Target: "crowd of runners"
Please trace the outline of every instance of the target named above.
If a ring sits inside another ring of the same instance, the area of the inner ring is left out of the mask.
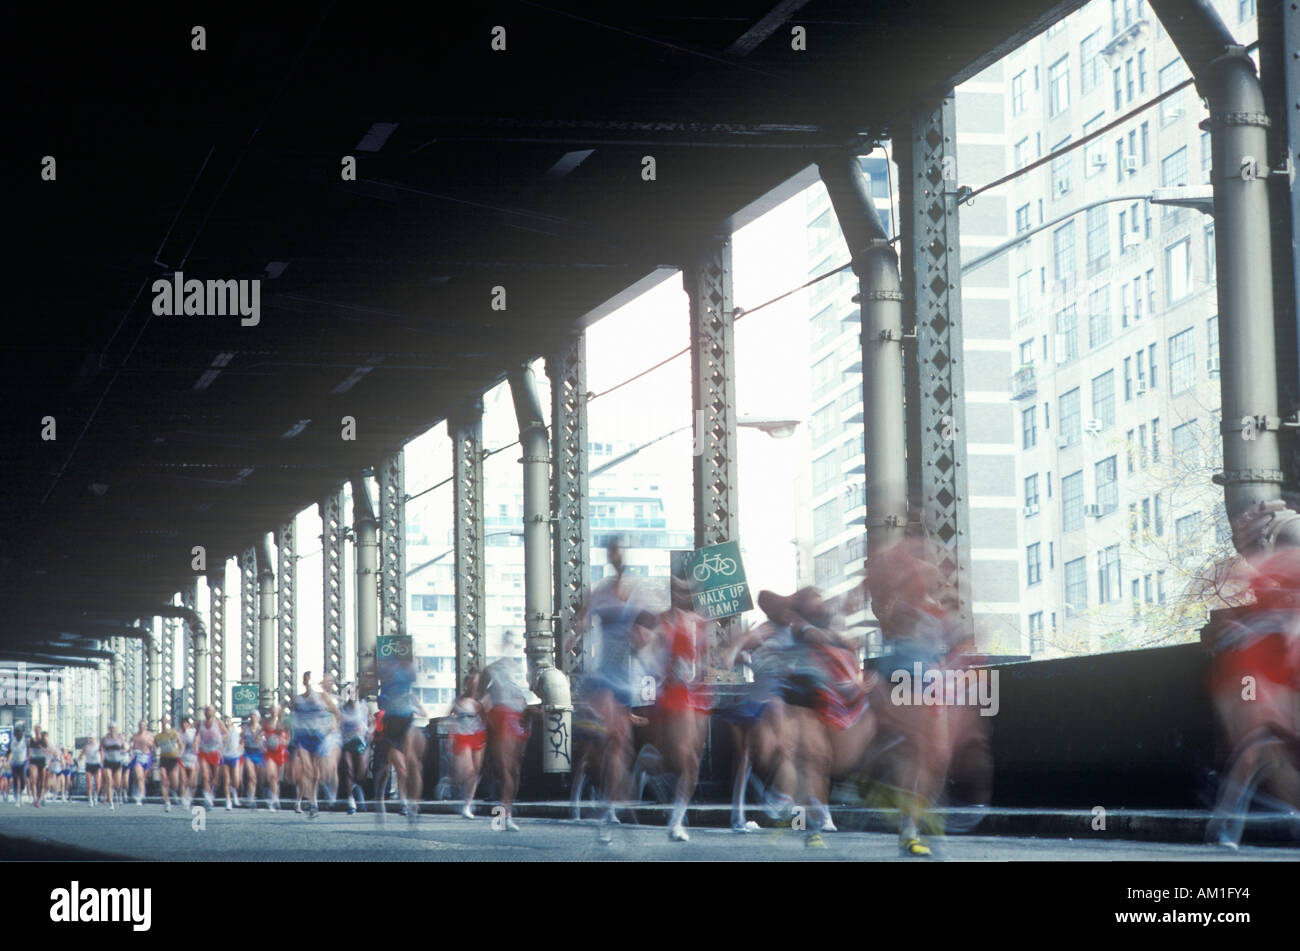
[[[825,847],[823,836],[836,830],[832,803],[854,801],[895,819],[902,855],[930,856],[964,813],[976,815],[990,800],[992,769],[987,723],[968,702],[899,703],[899,672],[938,681],[977,665],[971,631],[957,619],[957,600],[923,540],[910,539],[874,556],[855,604],[832,606],[812,587],[787,595],[759,591],[760,623],[719,625],[694,612],[691,586],[674,578],[665,592],[627,572],[617,542],[606,550],[612,571],[587,597],[576,632],[565,645],[574,672],[572,814],[594,809],[598,841],[604,844],[650,788],[669,809],[667,832],[672,842],[689,842],[687,822],[710,726],[731,751],[731,828],[740,834],[760,828],[750,814],[804,832],[809,848]],[[465,819],[474,819],[485,776],[495,794],[492,829],[519,831],[514,812],[525,748],[541,703],[527,685],[521,638],[507,634],[501,658],[470,674],[438,724],[416,697],[413,658],[383,660],[376,671],[377,703],[308,673],[290,704],[236,722],[207,707],[197,721],[163,719],[156,733],[142,720],[128,737],[114,724],[76,750],[53,745],[44,729],[16,730],[7,756],[0,758],[0,801],[38,806],[77,798],[113,810],[130,801],[142,807],[155,776],[163,810],[201,799],[208,808],[280,810],[286,788],[297,812],[316,818],[323,798],[351,815],[369,807],[385,813],[391,799],[412,819],[420,812],[427,756],[441,756],[438,800],[451,800]],[[1300,556],[1288,553],[1250,570],[1254,601],[1213,645],[1211,691],[1232,756],[1220,792],[1211,839],[1232,846],[1241,838],[1240,818],[1259,784],[1293,809],[1300,804],[1300,773],[1296,765],[1300,615]],[[869,601],[883,633],[883,654],[864,662],[863,636],[845,631],[842,614]],[[1245,704],[1239,686],[1248,680],[1257,685]],[[750,681],[744,689],[727,689],[727,681]]]

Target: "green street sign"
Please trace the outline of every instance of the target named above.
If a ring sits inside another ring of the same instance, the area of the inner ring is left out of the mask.
[[[411,635],[380,635],[377,640],[377,657],[380,662],[391,661],[403,661],[413,657],[413,644]]]
[[[715,620],[742,613],[754,608],[740,555],[739,542],[729,541],[723,543],[698,549],[692,552],[673,553],[672,570],[674,574],[685,579],[691,586],[695,612],[705,618]]]
[[[255,683],[237,683],[232,686],[232,708],[233,716],[239,718],[246,718],[258,710],[259,694],[259,685]]]

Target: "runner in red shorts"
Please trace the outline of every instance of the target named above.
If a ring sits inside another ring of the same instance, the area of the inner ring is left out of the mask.
[[[287,761],[288,753],[288,732],[283,727],[280,707],[274,704],[262,724],[262,737],[265,750],[265,773],[268,790],[268,809],[277,810],[281,807],[279,794],[281,773]]]
[[[474,819],[473,801],[481,773],[483,757],[486,744],[486,730],[482,715],[483,708],[477,697],[480,679],[476,671],[467,677],[463,694],[456,699],[452,706],[452,750],[454,779],[466,800],[460,814],[467,819]]]
[[[684,825],[685,813],[697,781],[704,740],[712,699],[703,671],[707,648],[706,634],[708,622],[693,612],[690,588],[682,579],[672,578],[672,607],[659,617],[658,632],[668,658],[668,667],[657,709],[663,723],[665,751],[669,769],[677,773],[678,780],[673,810],[669,823],[669,836],[672,841],[689,841]]]
[[[504,823],[493,826],[500,831],[520,831],[512,816],[514,798],[518,791],[521,762],[529,732],[525,718],[530,693],[524,682],[521,657],[523,646],[514,634],[507,632],[504,637],[503,648],[506,655],[489,665],[484,672],[484,686],[488,723],[489,752],[502,784],[501,796],[504,809]]]

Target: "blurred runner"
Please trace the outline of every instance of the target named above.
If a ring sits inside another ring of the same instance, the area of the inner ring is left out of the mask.
[[[513,804],[519,787],[521,763],[530,732],[526,718],[530,692],[526,685],[522,658],[523,644],[513,632],[507,631],[502,639],[505,655],[487,666],[484,671],[483,684],[488,730],[488,753],[501,784],[501,800],[504,811],[504,822],[494,827],[502,831],[520,831],[513,818]]]
[[[361,783],[366,775],[366,762],[371,742],[371,728],[369,711],[366,704],[357,698],[355,684],[345,690],[346,699],[340,711],[340,730],[342,742],[342,768],[341,772],[342,784],[348,795],[348,815],[354,815],[357,810],[356,793],[361,790]]]
[[[668,834],[671,841],[689,841],[684,822],[687,807],[695,789],[712,704],[705,663],[707,659],[709,623],[693,611],[690,586],[683,580],[675,577],[670,581],[672,606],[659,617],[657,628],[668,661],[657,711],[662,722],[664,753],[668,770],[677,774],[674,802],[668,825]]]
[[[154,734],[148,729],[147,721],[142,719],[138,722],[137,731],[131,736],[129,774],[135,779],[137,792],[136,799],[137,805],[142,806],[146,793],[146,784],[152,767],[155,742]]]
[[[180,734],[173,729],[170,716],[163,716],[161,723],[162,729],[154,736],[159,756],[160,776],[165,812],[171,812],[171,788],[176,788],[179,797],[184,795],[183,779],[180,770],[180,760],[183,744]],[[89,759],[87,759],[87,769],[89,772]]]
[[[482,769],[482,764],[487,741],[486,725],[483,718],[483,706],[478,698],[480,693],[480,678],[478,672],[471,672],[466,679],[463,693],[453,701],[450,727],[452,744],[453,778],[465,801],[460,814],[467,819],[474,819],[473,804]]]
[[[1230,753],[1207,835],[1209,841],[1234,849],[1239,845],[1248,811],[1258,788],[1266,788],[1285,810],[1300,811],[1300,550],[1286,549],[1269,556],[1258,565],[1248,585],[1256,601],[1239,612],[1237,620],[1228,620],[1212,646],[1210,691]]]

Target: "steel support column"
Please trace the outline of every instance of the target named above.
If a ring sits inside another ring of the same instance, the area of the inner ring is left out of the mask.
[[[258,589],[257,600],[258,618],[256,644],[256,654],[257,662],[256,677],[259,684],[259,702],[265,714],[276,704],[277,673],[276,662],[276,600],[275,555],[269,533],[261,536],[257,553],[257,575]]]
[[[154,617],[142,619],[141,625],[148,633],[148,637],[142,641],[142,648],[146,654],[146,702],[145,717],[151,730],[155,731],[161,728],[162,704],[162,668],[161,659],[162,639],[159,633],[158,619]]]
[[[552,773],[567,772],[571,768],[570,729],[572,710],[568,678],[557,665],[554,629],[555,616],[552,584],[554,568],[552,534],[550,473],[552,462],[545,419],[532,367],[526,364],[510,373],[509,380],[519,428],[523,472],[526,654],[529,679],[533,691],[541,698],[547,733],[543,746],[543,771]]]
[[[111,719],[118,724],[119,730],[124,729],[123,724],[125,716],[124,691],[124,654],[123,639],[119,637],[109,639],[109,649],[113,654],[113,658],[110,662],[111,694]]]
[[[908,434],[909,481],[926,535],[937,546],[943,583],[957,596],[961,629],[972,631],[970,595],[970,549],[967,481],[964,361],[961,332],[955,108],[952,92],[937,102],[912,111],[907,141],[896,154],[900,167],[900,213],[902,230],[903,288],[913,303],[906,329],[915,331],[915,357],[906,363],[913,376],[909,381]]]
[[[695,544],[696,548],[737,540],[737,411],[735,397],[734,312],[732,286],[732,248],[730,235],[716,235],[699,251],[694,259],[683,271],[684,286],[689,299],[694,437],[694,467],[693,472]],[[710,647],[712,669],[717,670],[717,644],[727,639],[732,618],[716,622],[716,642]]]
[[[124,718],[132,733],[140,717],[140,692],[139,688],[140,672],[140,642],[133,639],[124,639],[125,659],[125,709]]]
[[[197,718],[197,649],[199,645],[196,639],[198,632],[190,620],[183,619],[182,651],[184,678],[184,714],[192,718]],[[197,612],[197,578],[193,578],[182,590],[182,606],[193,612]]]
[[[557,609],[556,638],[559,666],[567,673],[581,666],[581,658],[572,656],[567,649],[568,642],[577,632],[577,621],[589,581],[589,514],[586,346],[585,333],[565,335],[546,364],[551,390],[551,422],[553,463],[552,508],[556,521],[554,535],[554,580]]]
[[[278,617],[277,662],[278,672],[278,702],[287,708],[296,691],[296,651],[297,579],[296,531],[295,519],[290,519],[281,526],[276,534],[278,561],[277,611]]]
[[[223,558],[217,569],[209,573],[207,577],[210,600],[208,643],[209,655],[208,664],[199,670],[202,676],[205,672],[211,680],[200,689],[200,696],[214,707],[218,716],[224,715],[225,686],[226,603],[225,584],[225,562]]]
[[[469,673],[484,667],[483,636],[485,594],[482,419],[483,406],[481,401],[476,401],[449,421],[449,432],[453,442],[455,597],[456,625],[456,662],[457,692],[462,689]]]
[[[343,493],[340,487],[325,496],[318,505],[322,526],[323,614],[324,642],[322,676],[330,676],[337,682],[343,677],[343,651],[345,607],[344,556],[345,535],[343,521]]]
[[[351,479],[354,518],[357,607],[356,636],[358,682],[365,696],[377,696],[377,644],[379,613],[378,568],[378,522],[370,495],[368,475],[363,473]]]
[[[160,716],[175,717],[174,691],[175,669],[175,645],[178,622],[177,618],[165,617],[162,621],[160,657],[161,665],[161,709]]]
[[[257,677],[257,659],[258,609],[257,605],[258,583],[256,550],[249,546],[239,555],[238,562],[240,577],[240,681],[253,682]]]
[[[408,633],[406,626],[405,490],[404,467],[404,453],[400,449],[382,460],[378,469],[379,493],[381,587],[380,591],[381,633],[389,635]]]

